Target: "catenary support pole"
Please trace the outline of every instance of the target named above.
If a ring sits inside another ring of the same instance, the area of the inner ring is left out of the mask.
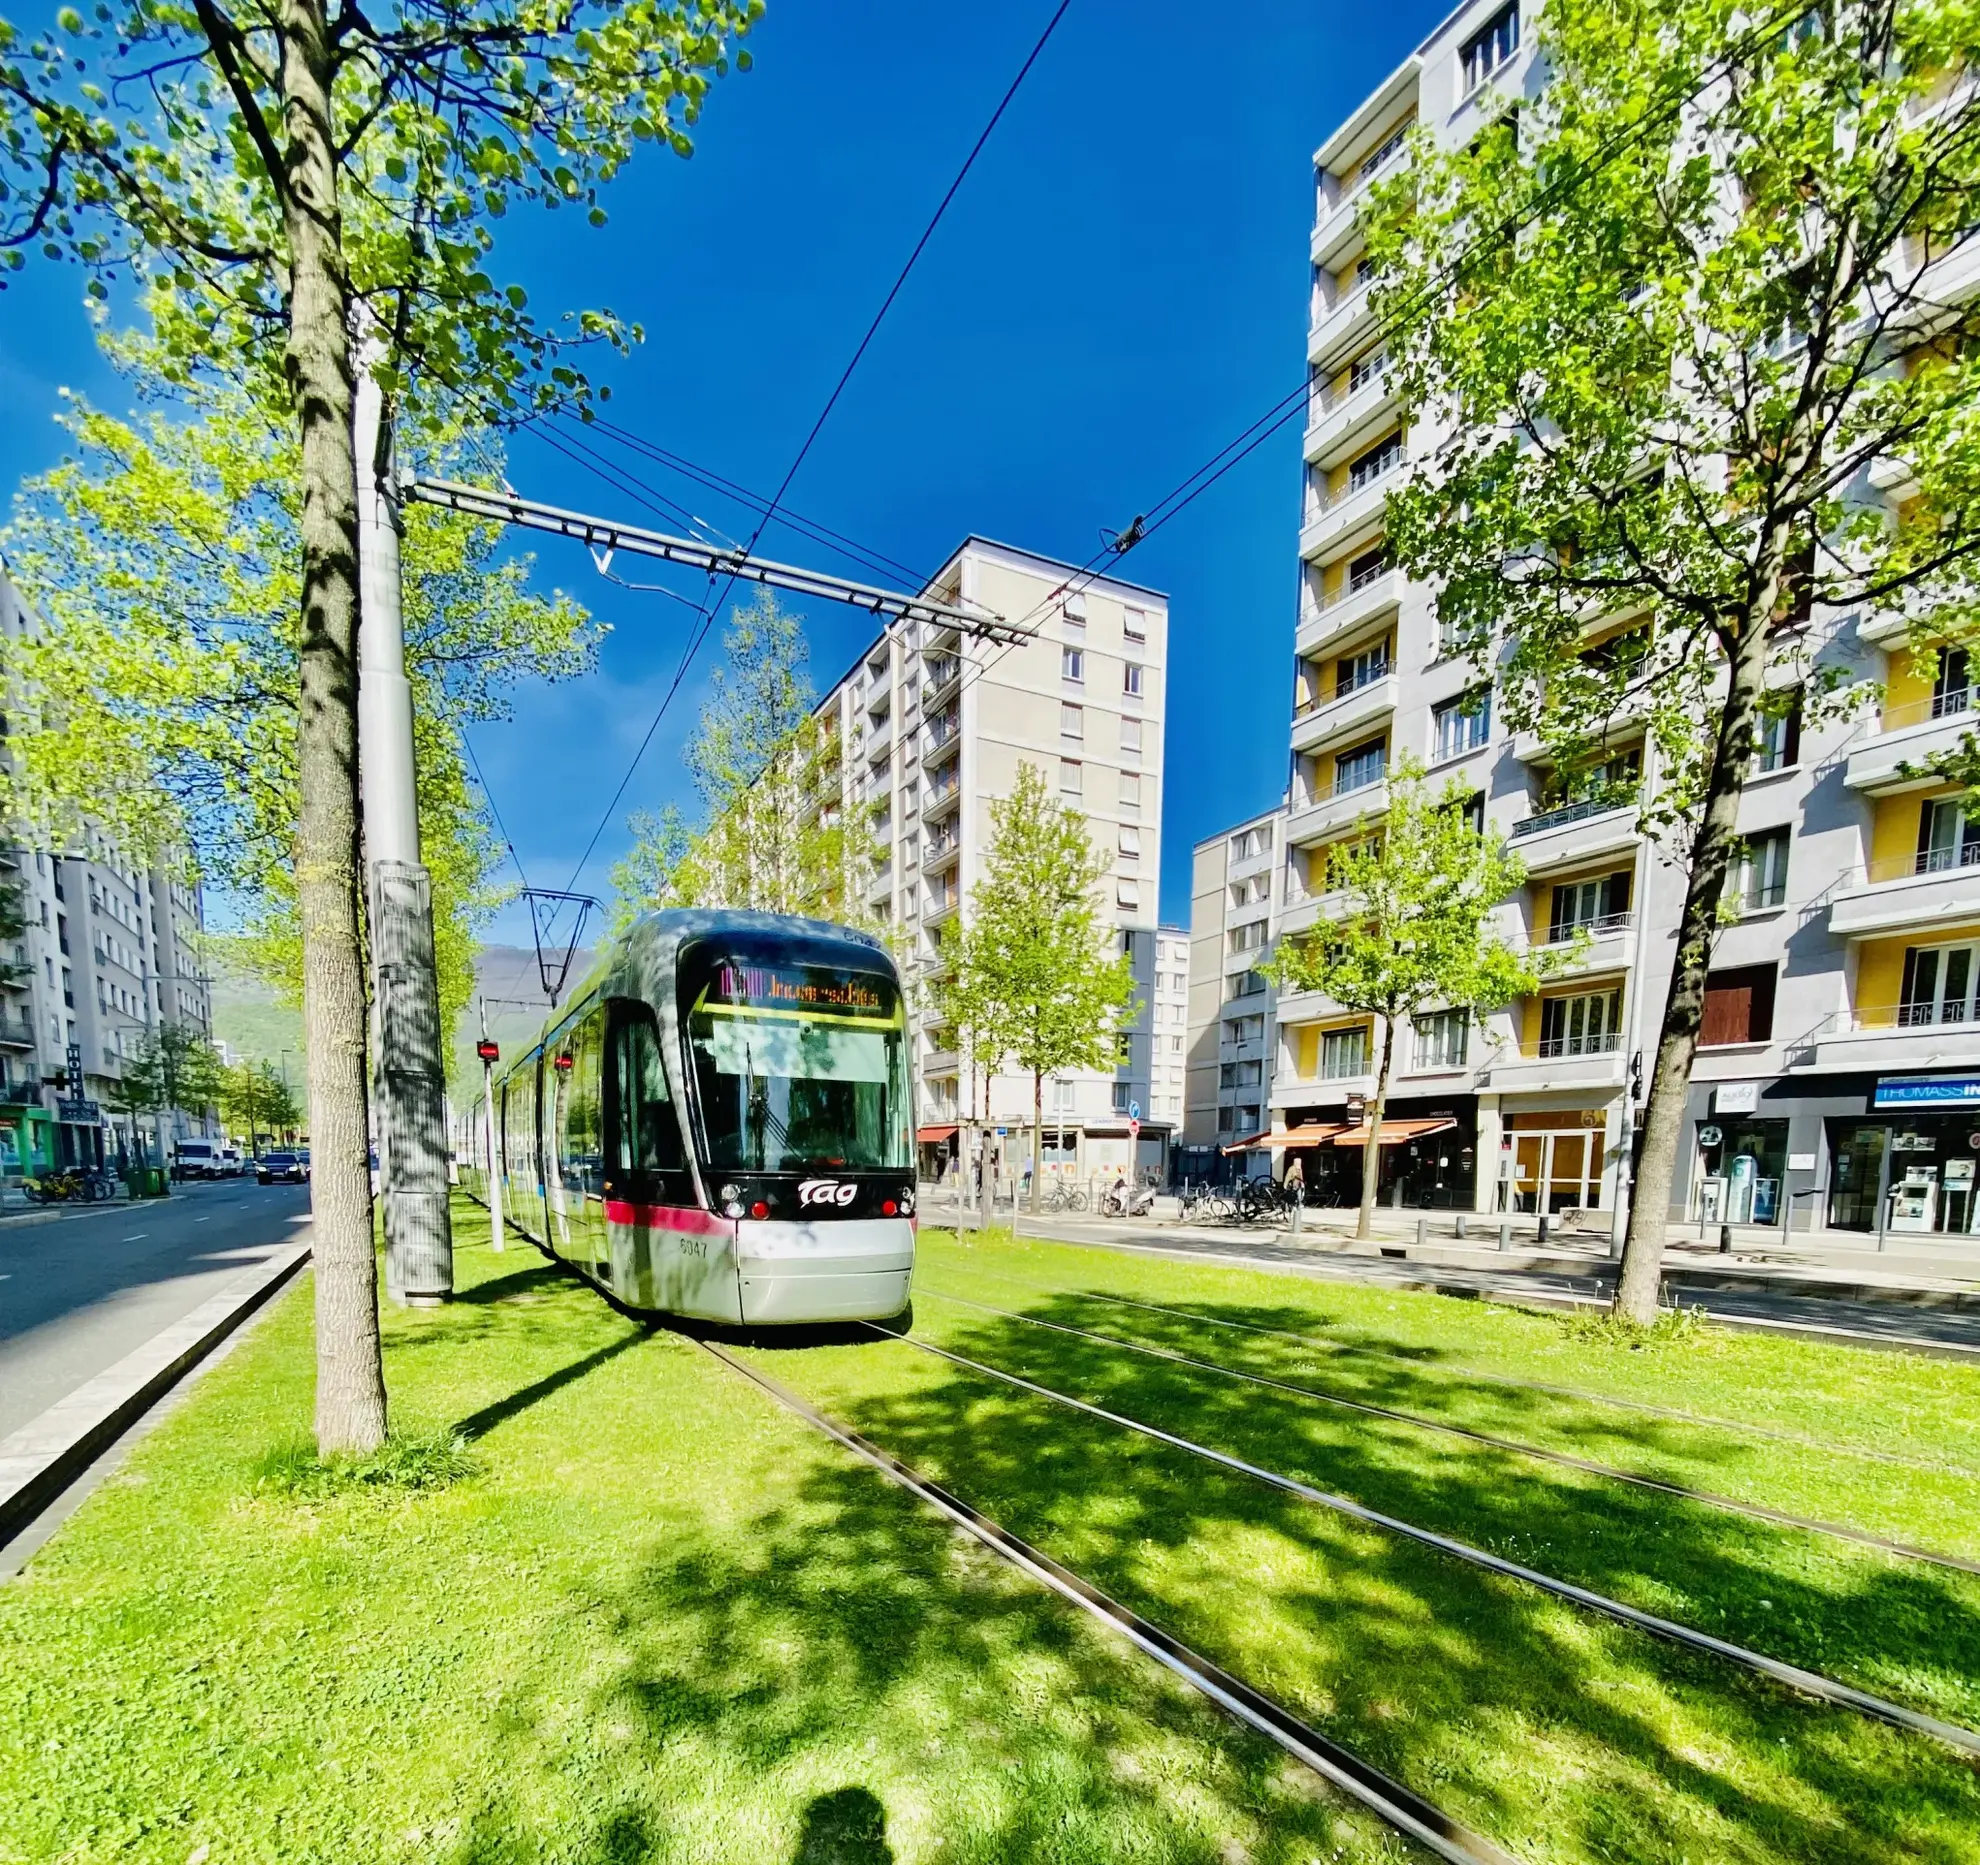
[[[373,973],[374,1124],[385,1234],[388,1296],[414,1307],[442,1302],[453,1290],[445,1093],[430,880],[421,859],[416,799],[411,688],[405,671],[398,499],[394,481],[390,417],[374,372],[368,365],[359,375],[354,410],[361,615],[359,635],[359,747]],[[367,333],[365,354],[375,353],[376,339]]]
[[[491,1229],[491,1246],[494,1252],[503,1252],[505,1244],[503,1213],[503,1159],[500,1147],[501,1130],[498,1123],[493,1083],[494,1058],[483,1050],[482,1061],[484,1076],[484,1150]],[[484,1045],[487,1041],[486,1007],[485,999],[479,1002],[480,1035]]]

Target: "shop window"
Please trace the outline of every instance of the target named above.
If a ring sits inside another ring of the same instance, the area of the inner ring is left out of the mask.
[[[1720,1118],[1699,1123],[1700,1171],[1697,1215],[1707,1221],[1774,1225],[1784,1220],[1782,1188],[1787,1158],[1788,1122],[1784,1119]]]
[[[1700,1044],[1709,1047],[1766,1041],[1772,1034],[1776,971],[1769,965],[1710,972],[1706,982]]]

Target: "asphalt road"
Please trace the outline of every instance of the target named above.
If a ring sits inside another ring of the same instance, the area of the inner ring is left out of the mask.
[[[0,1225],[0,1438],[7,1435],[190,1311],[230,1279],[301,1235],[308,1216],[307,1186],[259,1186],[252,1179],[178,1185],[167,1200],[91,1208],[39,1225]]]

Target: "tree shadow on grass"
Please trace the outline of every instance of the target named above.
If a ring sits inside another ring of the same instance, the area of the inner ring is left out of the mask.
[[[865,1787],[849,1787],[816,1796],[806,1807],[791,1865],[894,1865],[895,1855],[886,1840],[886,1815],[882,1803]]]
[[[458,1421],[454,1428],[464,1438],[474,1441],[593,1371],[647,1338],[643,1332],[630,1332],[508,1394]]]
[[[771,1368],[843,1419],[1517,1851],[1569,1858],[1875,1861],[1980,1859],[1980,1786],[1972,1767],[1938,1744],[1799,1698],[1705,1656],[1683,1651],[1166,1447],[898,1346],[876,1343],[861,1355],[767,1355]],[[1980,1671],[1970,1577],[1806,1547],[1809,1538],[1702,1506],[1548,1471],[1515,1454],[1441,1440],[1003,1319],[951,1312],[933,1332],[960,1351],[1476,1544],[1829,1673],[1857,1669],[1869,1687],[1913,1699],[1959,1694]],[[1380,1375],[1389,1401],[1429,1403],[1400,1363]],[[1046,1318],[1091,1323],[1074,1297],[1031,1303]]]

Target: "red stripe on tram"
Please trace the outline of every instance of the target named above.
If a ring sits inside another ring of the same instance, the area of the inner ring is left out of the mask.
[[[697,1207],[639,1204],[621,1200],[606,1199],[605,1211],[608,1222],[650,1230],[663,1230],[695,1235],[728,1235],[733,1221]]]

